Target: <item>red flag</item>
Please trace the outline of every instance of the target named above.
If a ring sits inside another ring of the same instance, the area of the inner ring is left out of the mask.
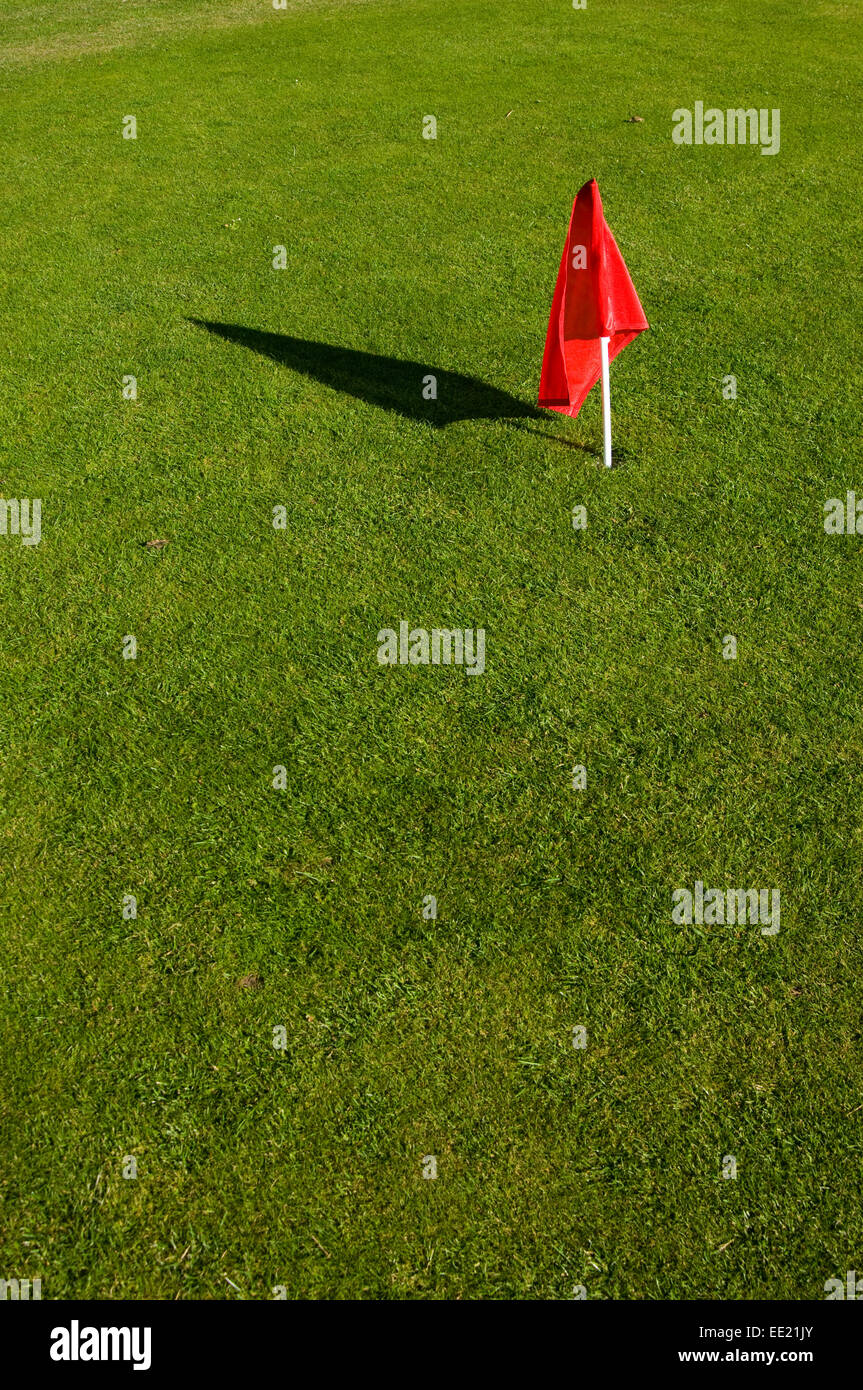
[[[600,337],[609,337],[609,361],[649,326],[625,264],[605,219],[596,180],[590,180],[580,189],[575,200],[552,303],[539,389],[539,405],[575,417],[589,392],[601,375]]]

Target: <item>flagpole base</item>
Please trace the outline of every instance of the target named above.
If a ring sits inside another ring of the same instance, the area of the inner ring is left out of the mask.
[[[603,433],[603,452],[604,466],[610,469],[612,465],[610,395],[609,356],[609,337],[600,337],[601,357],[602,389]]]

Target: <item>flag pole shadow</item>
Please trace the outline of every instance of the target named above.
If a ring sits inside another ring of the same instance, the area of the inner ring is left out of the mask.
[[[532,426],[516,422],[516,428],[550,440],[566,448],[577,450],[591,457],[602,465],[603,454],[602,449],[545,430],[537,429]],[[615,447],[612,451],[612,468],[616,467],[627,462],[629,457],[629,451]]]

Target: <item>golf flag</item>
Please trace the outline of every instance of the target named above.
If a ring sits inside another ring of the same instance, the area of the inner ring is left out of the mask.
[[[604,219],[601,199],[595,179],[588,182],[577,192],[553,298],[539,388],[539,405],[575,418],[592,386],[603,376],[605,463],[610,467],[611,457],[608,362],[649,325],[614,237]]]

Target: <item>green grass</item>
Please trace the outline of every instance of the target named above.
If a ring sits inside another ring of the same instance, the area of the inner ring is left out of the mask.
[[[0,536],[2,819],[0,947],[0,1277],[42,1277],[44,1298],[268,1298],[277,1283],[299,1298],[568,1298],[581,1282],[590,1298],[822,1298],[824,1281],[863,1263],[863,1129],[860,988],[862,539],[824,535],[823,502],[863,483],[860,467],[860,17],[847,5],[723,0],[706,8],[622,0],[527,0],[269,5],[268,0],[46,4],[3,0],[0,69],[5,181],[0,292],[0,492],[43,499],[41,544]],[[441,428],[342,391],[192,324],[205,319],[332,344],[467,375],[534,402],[547,315],[573,194],[592,175],[652,327],[611,368],[617,469],[561,442],[600,443],[598,392],[576,420],[463,419]],[[694,103],[781,108],[782,151],[673,146],[671,111]],[[781,888],[782,931],[673,925],[671,891],[694,883]],[[377,665],[378,629],[413,625],[486,628],[487,673]],[[570,789],[573,763],[588,767],[587,791]],[[571,529],[574,504],[588,506],[588,530]],[[422,1155],[438,1156],[438,1180],[421,1177]],[[723,1155],[737,1156],[738,1180],[720,1178]],[[437,116],[438,140],[421,139],[423,115]],[[126,373],[138,377],[138,401],[121,399]],[[725,633],[737,635],[737,662],[722,660]],[[138,897],[137,920],[122,920],[123,895]],[[132,112],[139,139],[119,137]]]

